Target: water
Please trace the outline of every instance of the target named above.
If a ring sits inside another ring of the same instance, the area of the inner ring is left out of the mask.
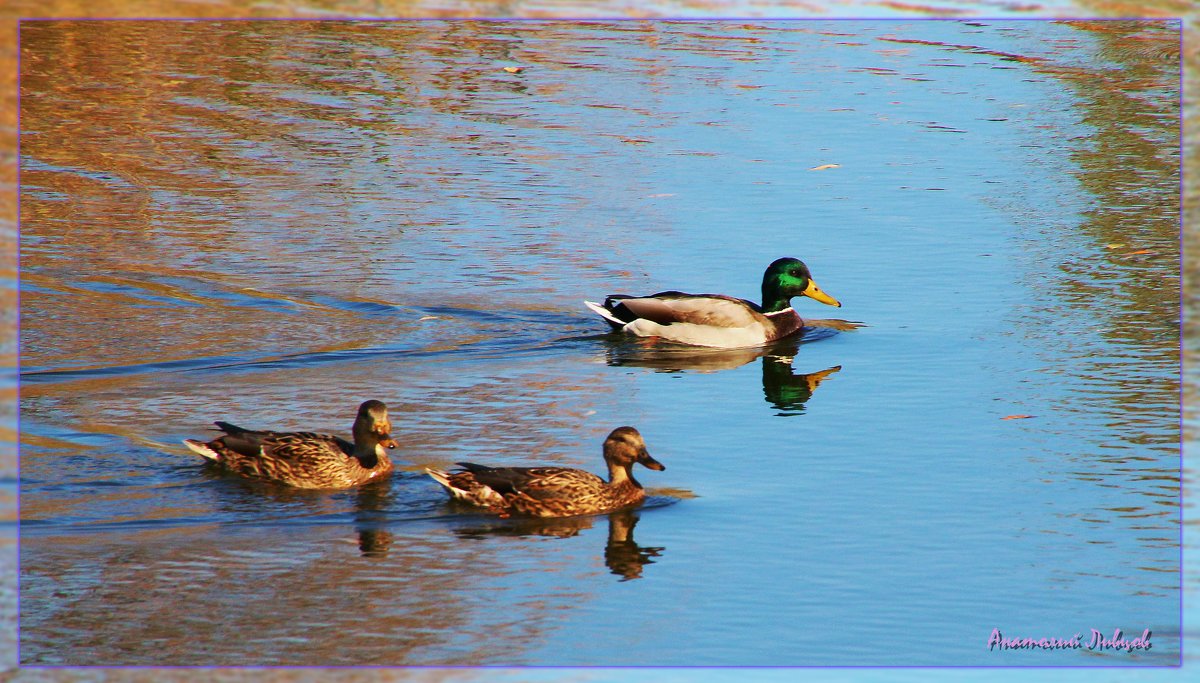
[[[425,22],[37,23],[22,31],[21,660],[23,664],[278,664],[1165,665],[1180,659],[1177,24],[1034,22]],[[784,254],[803,258],[842,310],[799,299],[801,315],[862,320],[868,327],[759,350],[724,352],[665,348],[610,336],[582,299],[671,288],[755,297],[764,266]],[[462,460],[519,465],[554,463],[601,471],[600,442],[619,424],[636,425],[666,472],[639,472],[651,502],[636,513],[548,522],[498,520],[452,507],[423,471]],[[289,491],[209,473],[181,444],[219,418],[252,427],[348,432],[356,405],[369,397],[387,402],[401,444],[394,478],[353,492]],[[1153,631],[1149,652],[988,651],[994,628],[1008,636],[1064,637],[1096,630]]]

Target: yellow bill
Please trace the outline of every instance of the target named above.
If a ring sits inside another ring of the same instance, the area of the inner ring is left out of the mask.
[[[807,296],[825,304],[837,307],[841,307],[840,302],[822,291],[813,280],[810,279],[808,285],[802,293],[802,295]]]

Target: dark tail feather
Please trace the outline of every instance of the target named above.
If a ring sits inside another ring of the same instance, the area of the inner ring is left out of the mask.
[[[593,311],[605,319],[613,329],[620,329],[626,324],[638,318],[620,303],[624,299],[637,298],[630,295],[617,295],[608,295],[602,305],[587,301],[584,303]]]
[[[213,423],[222,431],[230,435],[237,435],[247,433],[251,431],[237,426],[227,422],[217,421]]]

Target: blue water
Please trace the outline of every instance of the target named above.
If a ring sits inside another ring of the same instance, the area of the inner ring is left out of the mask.
[[[23,664],[964,665],[1173,665],[1180,657],[1177,85],[1172,24],[898,22],[288,23],[37,25],[25,33],[22,204],[21,656]],[[862,321],[867,327],[759,350],[720,352],[666,348],[618,338],[582,306],[582,299],[675,288],[756,298],[763,267],[782,255],[802,257],[841,310],[798,299],[801,316]],[[205,435],[210,421],[346,433],[358,402],[385,400],[402,443],[395,477],[357,492],[294,492],[207,473],[178,441]],[[534,524],[453,509],[423,471],[462,460],[511,465],[560,464],[600,471],[603,435],[620,424],[636,425],[665,472],[639,472],[652,503],[634,514]],[[1154,633],[1149,652],[988,651],[988,635],[1066,638],[1092,630]]]

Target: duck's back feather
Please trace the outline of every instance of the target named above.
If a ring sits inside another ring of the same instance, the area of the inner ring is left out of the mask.
[[[643,488],[630,478],[616,484],[610,484],[594,474],[583,470],[559,467],[532,467],[528,468],[490,467],[468,463],[457,463],[461,469],[450,472],[427,470],[431,477],[444,486],[453,498],[506,515],[512,513],[544,517],[553,517],[600,513],[641,503],[644,498]]]
[[[606,308],[613,312],[614,316],[628,323],[638,319],[648,320],[663,325],[682,323],[728,328],[748,327],[765,321],[757,306],[749,301],[728,296],[707,294],[697,295],[671,291],[643,297],[610,296],[606,301]]]
[[[297,460],[309,458],[322,452],[352,456],[354,449],[353,444],[339,437],[310,432],[277,432],[264,430],[258,431],[245,429],[226,422],[219,421],[214,424],[226,434],[215,442],[224,449],[248,458],[254,458],[262,456],[284,460]]]
[[[490,467],[462,461],[458,465],[470,475],[474,481],[489,488],[502,495],[511,494],[523,494],[535,499],[547,499],[563,497],[571,492],[572,487],[564,487],[564,483],[592,487],[605,487],[605,481],[592,473],[577,469],[558,467]]]
[[[765,314],[761,307],[748,300],[717,294],[692,294],[676,291],[667,291],[644,297],[613,295],[607,296],[603,307],[589,302],[584,302],[616,329],[641,337],[656,337],[684,344],[717,348],[735,348],[761,345],[796,333],[804,323],[792,308]]]

